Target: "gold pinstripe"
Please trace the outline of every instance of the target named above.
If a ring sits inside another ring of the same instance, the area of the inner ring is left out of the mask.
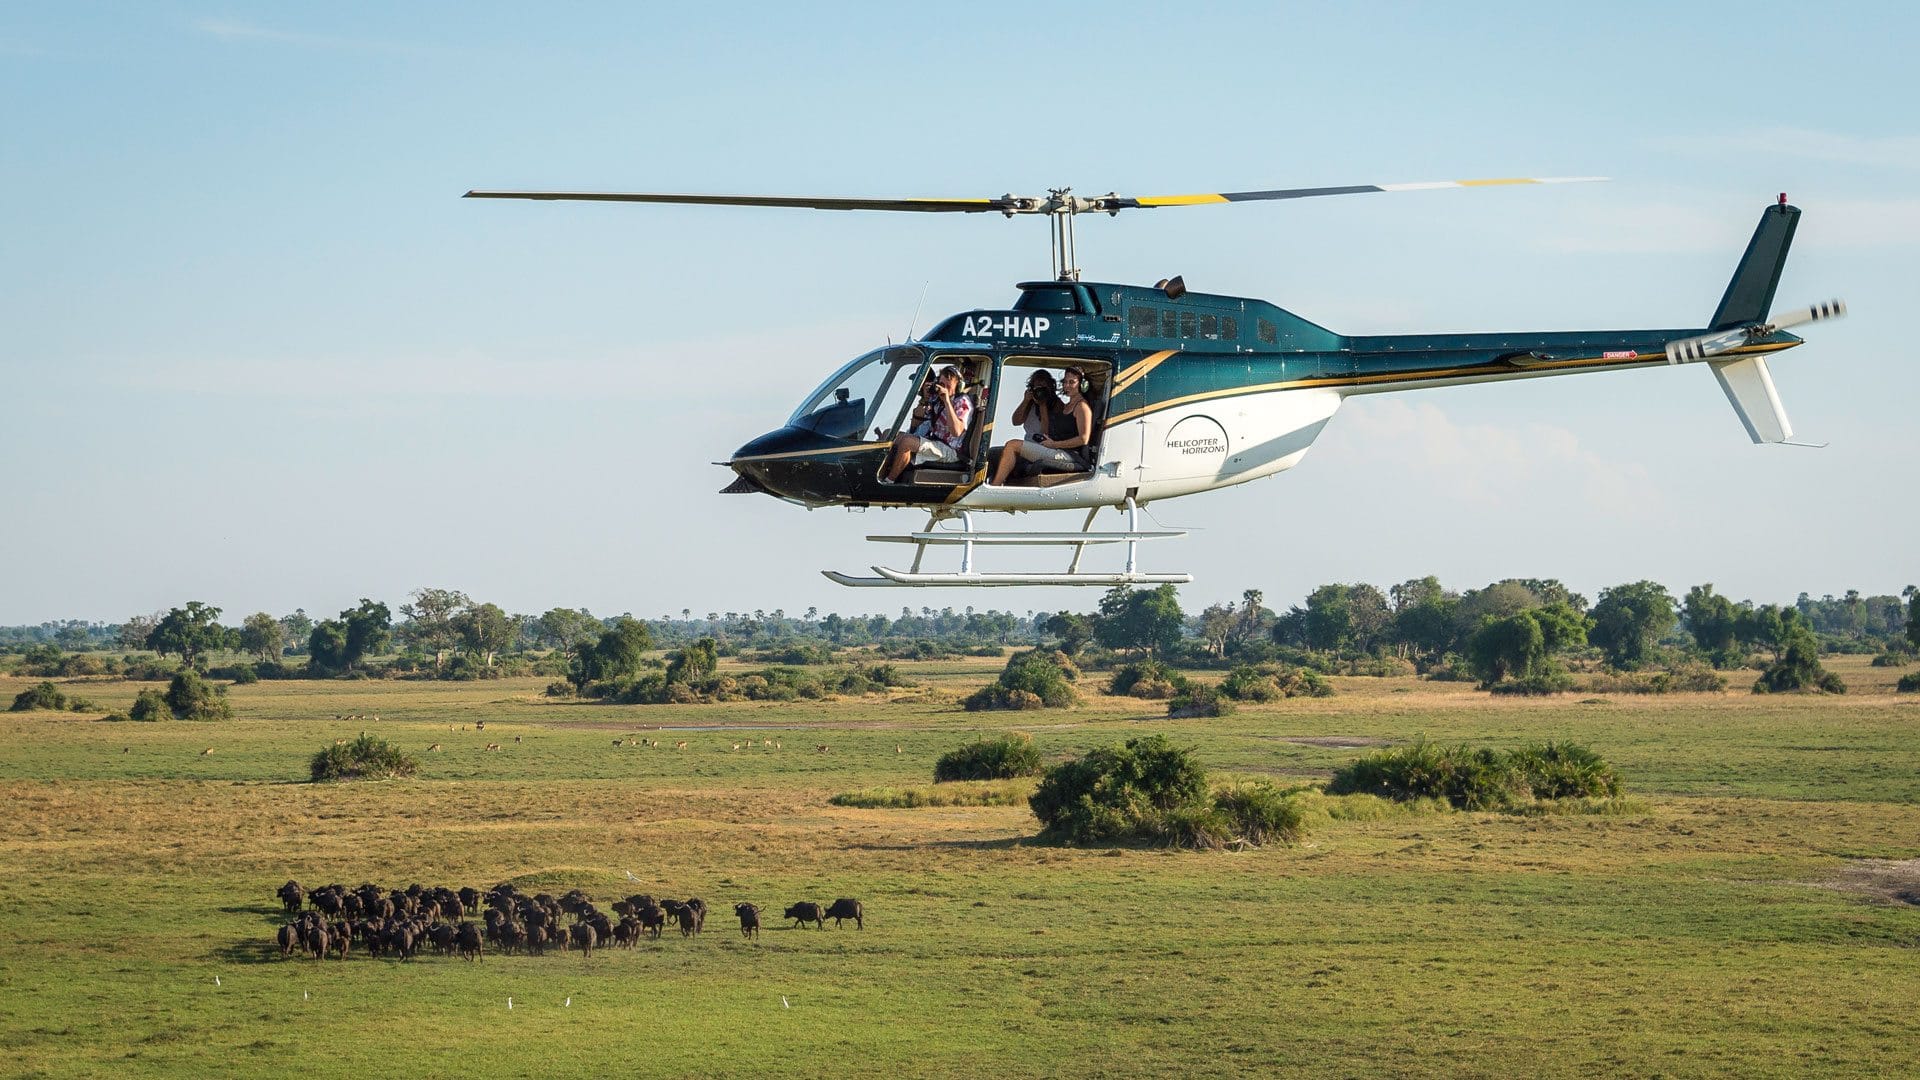
[[[1109,428],[1152,413],[1195,402],[1263,393],[1288,389],[1370,385],[1389,382],[1413,382],[1490,373],[1485,365],[1472,367],[1289,381],[1250,385],[1177,397],[1110,417],[1103,427]],[[1588,367],[1666,365],[1664,354],[1651,354],[1629,361],[1596,357],[1528,365],[1527,372],[1577,369]],[[1792,347],[1797,343],[1778,343],[1743,347],[1721,355],[1727,356],[1771,352]]]
[[[1538,183],[1539,181],[1529,178],[1492,178],[1455,181],[1462,186],[1488,186]]]
[[[1148,356],[1118,376],[1110,393],[1118,393],[1124,390],[1167,359],[1177,354],[1177,350],[1167,350]]]

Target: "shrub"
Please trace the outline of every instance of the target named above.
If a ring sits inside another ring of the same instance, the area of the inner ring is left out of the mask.
[[[939,757],[934,770],[935,783],[968,780],[1000,780],[1038,774],[1041,770],[1041,757],[1029,734],[1009,733],[990,739],[982,739],[951,751]]]
[[[1677,666],[1648,675],[1623,672],[1598,672],[1587,679],[1586,689],[1593,692],[1612,693],[1661,694],[1681,692],[1722,692],[1728,688],[1727,678],[1709,667],[1698,663]]]
[[[1915,692],[1920,692],[1920,672],[1903,675],[1896,685],[1896,691],[1904,693]]]
[[[1332,685],[1325,677],[1309,669],[1270,665],[1243,665],[1232,669],[1219,686],[1220,693],[1234,700],[1264,702],[1299,696],[1314,697],[1331,697],[1334,693]]]
[[[1508,752],[1462,746],[1444,748],[1424,742],[1375,752],[1338,770],[1325,790],[1332,795],[1368,793],[1399,801],[1438,799],[1460,810],[1520,809],[1535,801],[1569,798],[1612,798],[1621,794],[1621,782],[1610,766],[1586,747],[1571,743],[1532,745]]]
[[[140,722],[153,722],[172,718],[172,711],[163,693],[153,689],[144,689],[139,692],[127,715],[130,720]]]
[[[1180,693],[1168,702],[1168,717],[1174,719],[1217,717],[1231,714],[1234,710],[1234,702],[1220,693],[1214,686],[1189,680]]]
[[[1043,825],[1042,838],[1065,843],[1080,844],[1132,839],[1159,840],[1168,823],[1162,816],[1168,811],[1206,806],[1205,773],[1190,751],[1174,747],[1164,736],[1155,735],[1091,751],[1084,757],[1049,768],[1028,802]]]
[[[1566,692],[1574,688],[1572,676],[1556,665],[1542,663],[1535,666],[1540,669],[1526,676],[1496,683],[1486,688],[1494,695],[1547,696]]]
[[[1903,654],[1891,652],[1883,652],[1876,655],[1871,662],[1871,667],[1892,668],[1905,667],[1909,661],[1909,657]]]
[[[393,779],[413,776],[419,767],[417,761],[386,740],[363,733],[353,741],[328,747],[315,755],[310,765],[312,778],[316,782],[374,779]]]
[[[575,689],[571,683],[561,680],[557,680],[549,683],[544,692],[548,698],[572,698],[575,694]]]
[[[1240,839],[1257,846],[1272,842],[1295,843],[1304,837],[1306,830],[1306,809],[1295,796],[1299,791],[1282,789],[1266,780],[1226,786],[1214,794],[1215,806]]]
[[[252,665],[241,665],[232,672],[232,682],[238,685],[244,685],[257,684],[260,680],[260,676]]]
[[[35,686],[20,692],[13,701],[9,711],[22,712],[39,709],[50,710],[65,710],[68,706],[68,698],[53,682],[41,682]]]
[[[1108,693],[1117,696],[1128,696],[1150,700],[1166,700],[1185,690],[1187,685],[1186,677],[1158,660],[1146,659],[1127,664],[1115,670],[1109,681]]]
[[[184,720],[223,720],[231,718],[232,710],[226,699],[225,687],[210,683],[195,672],[189,669],[180,672],[173,677],[165,696],[167,704],[176,718]]]
[[[1061,708],[1077,704],[1078,696],[1071,684],[1070,669],[1059,664],[1060,654],[1034,649],[1016,653],[1010,658],[998,680],[965,699],[963,703],[969,711],[996,709]]]

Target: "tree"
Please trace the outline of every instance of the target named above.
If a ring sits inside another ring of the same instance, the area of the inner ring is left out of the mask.
[[[1742,654],[1738,646],[1738,611],[1730,599],[1715,593],[1712,583],[1692,587],[1682,602],[1682,618],[1686,628],[1700,650],[1715,667],[1729,667],[1738,662]]]
[[[1354,635],[1354,624],[1350,590],[1348,586],[1340,584],[1326,584],[1315,589],[1307,598],[1304,630],[1307,647],[1324,652],[1337,652],[1351,645]]]
[[[1232,605],[1214,604],[1203,610],[1199,618],[1201,635],[1209,650],[1216,655],[1224,655],[1227,643],[1232,635],[1236,622],[1237,611]]]
[[[336,620],[325,620],[315,625],[310,632],[308,642],[309,663],[308,670],[313,675],[330,675],[345,670],[347,643],[345,624]]]
[[[1144,649],[1152,653],[1170,648],[1178,642],[1185,620],[1179,605],[1175,586],[1164,584],[1150,590],[1117,586],[1102,597],[1094,627],[1095,640],[1111,648],[1129,648]]]
[[[582,649],[575,659],[568,677],[581,692],[593,681],[620,679],[631,676],[639,670],[645,658],[645,653],[653,647],[651,633],[645,624],[623,615],[604,631],[593,647]]]
[[[163,656],[171,653],[180,655],[184,666],[191,666],[207,652],[218,649],[226,639],[226,631],[216,621],[222,610],[193,600],[184,607],[171,609],[154,627],[149,636],[146,646]]]
[[[669,661],[666,673],[667,683],[688,682],[710,676],[717,670],[718,650],[716,640],[709,636],[701,638],[675,653]]]
[[[291,651],[297,652],[302,649],[309,639],[314,626],[313,621],[302,609],[297,609],[294,613],[282,617],[280,621],[284,631],[283,638]]]
[[[1916,649],[1920,649],[1920,588],[1910,584],[1902,594],[1908,598],[1908,613],[1905,625],[1905,635]]]
[[[585,609],[553,608],[540,617],[537,623],[542,640],[561,652],[570,662],[581,649],[595,642],[605,627]]]
[[[460,643],[470,651],[482,654],[487,667],[491,667],[496,654],[511,647],[518,635],[518,626],[514,619],[492,602],[468,607],[453,618],[452,627]]]
[[[341,612],[339,619],[324,621],[316,625],[309,636],[309,669],[318,674],[335,674],[351,671],[360,660],[385,648],[391,639],[391,614],[386,605],[363,598],[358,607]]]
[[[1811,622],[1796,609],[1780,611],[1778,636],[1775,641],[1776,660],[1768,666],[1752,688],[1754,693],[1778,692],[1807,689],[1817,689],[1832,693],[1846,693],[1845,684],[1838,676],[1826,671],[1819,661],[1819,642],[1812,629]]]
[[[472,605],[469,596],[453,589],[421,588],[411,592],[411,601],[398,609],[410,621],[404,629],[407,637],[435,654],[437,668],[443,666],[446,652],[454,646],[461,634],[454,624],[458,613]]]
[[[148,643],[155,628],[164,616],[161,612],[148,616],[137,615],[129,618],[121,625],[117,642],[120,648],[130,651],[150,648]]]
[[[1484,688],[1489,688],[1509,677],[1519,680],[1543,679],[1559,671],[1553,656],[1564,650],[1586,642],[1590,622],[1565,601],[1559,601],[1545,606],[1526,609],[1503,618],[1486,617],[1467,643],[1467,660]]]
[[[1094,636],[1094,621],[1086,615],[1062,611],[1046,618],[1042,628],[1045,632],[1060,638],[1060,649],[1070,656],[1077,655]]]
[[[281,622],[265,612],[258,612],[247,617],[242,626],[240,634],[240,644],[243,649],[265,661],[271,661],[280,656],[284,646],[285,632]]]
[[[385,649],[391,640],[391,612],[385,604],[362,598],[357,608],[342,612],[341,619],[346,625],[347,668],[351,667],[366,656],[377,654]]]
[[[1677,621],[1674,601],[1663,585],[1650,581],[1642,581],[1604,589],[1590,613],[1593,623],[1590,640],[1604,650],[1609,664],[1623,670],[1639,669],[1650,659],[1658,641]]]
[[[1422,668],[1436,662],[1453,647],[1457,637],[1457,611],[1461,602],[1459,596],[1444,589],[1434,576],[1414,579],[1392,587],[1390,591],[1395,608],[1391,636]]]

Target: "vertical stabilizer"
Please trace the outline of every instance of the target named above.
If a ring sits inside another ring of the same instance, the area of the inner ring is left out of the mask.
[[[1797,207],[1786,205],[1784,193],[1779,203],[1765,210],[1742,259],[1710,324],[1710,329],[1717,330],[1766,321],[1775,292],[1801,211]]]

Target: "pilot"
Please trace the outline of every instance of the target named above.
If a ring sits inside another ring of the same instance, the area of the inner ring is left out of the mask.
[[[960,392],[961,376],[957,367],[948,366],[941,369],[928,384],[928,395],[922,406],[926,419],[915,429],[918,434],[901,434],[893,440],[888,468],[884,478],[888,482],[896,482],[910,464],[938,463],[949,464],[957,463],[959,450],[964,441],[973,406],[972,399]]]
[[[1049,431],[1031,438],[1010,440],[1000,457],[992,483],[1003,486],[1019,461],[1033,462],[1044,471],[1079,472],[1091,468],[1092,408],[1083,396],[1084,375],[1076,369],[1066,368],[1060,384],[1066,398],[1057,408],[1050,410]]]

